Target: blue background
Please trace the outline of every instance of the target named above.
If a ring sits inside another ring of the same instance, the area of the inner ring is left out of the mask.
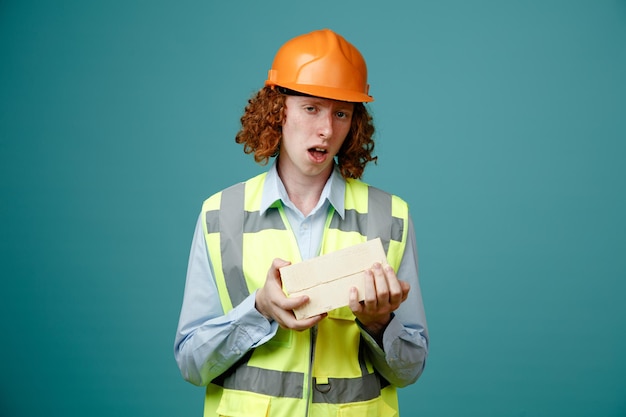
[[[233,140],[246,99],[263,84],[277,47],[293,36],[326,26],[339,32],[359,48],[368,61],[379,162],[366,171],[365,181],[406,198],[414,216],[420,255],[420,276],[432,341],[426,373],[416,384],[399,392],[404,416],[626,416],[626,195],[626,4],[625,0],[575,1],[267,1],[66,1],[0,1],[0,250],[1,262],[0,327],[0,416],[201,416],[204,390],[182,381],[172,351],[193,227],[203,199],[215,191],[263,171]]]

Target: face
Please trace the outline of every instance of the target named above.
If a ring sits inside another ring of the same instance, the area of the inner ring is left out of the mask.
[[[340,149],[350,130],[354,104],[345,102],[314,97],[294,96],[287,96],[285,102],[285,117],[282,130],[282,138],[278,163],[281,175],[297,176],[314,177],[326,180],[332,171],[333,159]]]

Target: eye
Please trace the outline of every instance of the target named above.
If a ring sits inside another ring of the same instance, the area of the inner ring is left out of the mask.
[[[306,112],[312,113],[316,111],[316,108],[313,106],[305,106],[304,109]]]
[[[349,113],[347,113],[343,111],[339,111],[336,113],[337,117],[344,119],[350,117]]]

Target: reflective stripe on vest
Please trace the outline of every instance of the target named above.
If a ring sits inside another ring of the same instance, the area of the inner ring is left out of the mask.
[[[243,210],[245,194],[245,183],[240,183],[222,192],[219,210],[213,210],[205,212],[205,218],[207,233],[219,233],[223,275],[229,277],[225,282],[232,306],[240,304],[250,293],[246,284],[243,269],[243,233],[256,233],[265,229],[287,230],[278,210],[269,209],[262,217],[258,211],[252,212]]]
[[[261,394],[275,397],[302,398],[304,374],[296,372],[277,371],[254,367],[244,364],[239,366],[231,368],[227,372],[216,379],[213,383],[227,389],[232,389],[255,392]]]
[[[402,241],[404,225],[404,219],[392,216],[392,196],[376,188],[369,186],[368,195],[368,213],[360,213],[353,209],[346,209],[343,220],[337,212],[335,212],[331,221],[330,228],[340,230],[346,232],[356,232],[367,231],[367,240],[371,240],[377,237],[380,237],[386,253],[388,252],[390,240]],[[391,219],[390,227],[382,227],[389,224],[389,219]]]
[[[304,374],[292,372],[270,370],[244,365],[235,368],[235,369],[225,377],[221,377],[212,382],[226,389],[232,389],[253,392],[274,397],[293,398],[299,399],[303,397],[303,382]],[[364,374],[361,378],[330,378],[319,385],[316,378],[314,378],[313,403],[332,403],[334,404],[365,401],[377,398],[380,394],[380,389],[387,385],[386,381],[379,383],[377,373]]]
[[[304,373],[278,371],[249,366],[245,362],[251,355],[250,351],[241,361],[243,365],[235,366],[211,382],[223,388],[254,392],[274,397],[293,398],[299,399],[303,397],[303,387]],[[380,390],[388,385],[387,381],[383,379],[379,381],[379,375],[369,372],[365,363],[363,347],[359,347],[359,359],[362,375],[356,378],[330,378],[322,382],[313,377],[313,389],[312,403],[329,403],[336,404],[371,400],[380,396]]]

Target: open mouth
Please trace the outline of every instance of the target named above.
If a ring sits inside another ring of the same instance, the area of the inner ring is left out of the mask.
[[[309,154],[313,157],[313,159],[317,161],[323,161],[328,153],[326,149],[314,147],[308,149]]]

